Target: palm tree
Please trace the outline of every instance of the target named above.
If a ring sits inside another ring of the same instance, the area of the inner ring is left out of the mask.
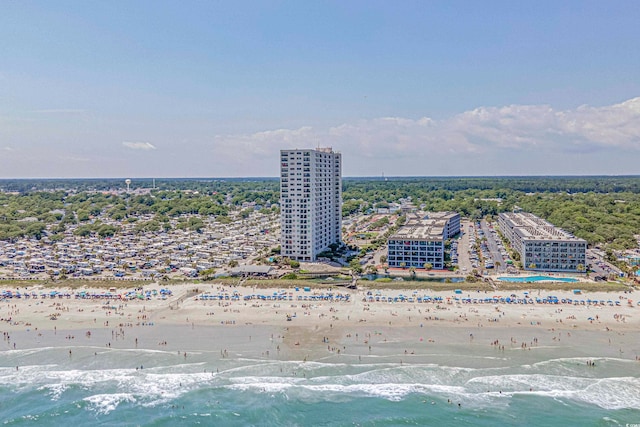
[[[411,275],[411,276],[415,278],[416,276],[416,268],[413,266],[412,265],[409,269],[409,271]]]
[[[584,272],[586,270],[584,265],[583,264],[579,264],[576,266],[576,270],[579,272]]]
[[[401,261],[400,266],[402,269],[406,268],[406,262],[402,262]]]
[[[425,270],[431,270],[433,268],[433,264],[431,263],[426,263],[422,265]]]
[[[532,263],[527,267],[530,269],[536,269],[537,267],[538,266],[534,263]]]

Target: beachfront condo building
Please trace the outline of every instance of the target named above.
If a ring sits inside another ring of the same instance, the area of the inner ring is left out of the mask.
[[[280,150],[280,167],[281,195],[280,199],[281,215],[281,256],[300,261],[315,261],[318,254],[329,249],[329,245],[334,243],[341,244],[342,187],[341,168],[341,154],[329,148]]]
[[[530,213],[519,212],[500,213],[498,223],[502,233],[509,241],[513,249],[519,253],[524,270],[558,272],[584,272],[586,265],[586,251],[587,243],[584,239],[578,238],[542,219]]]
[[[432,269],[443,269],[445,265],[445,241],[460,233],[460,215],[455,212],[438,212],[426,214],[414,214],[408,215],[406,224],[388,239],[388,253],[387,260],[389,268],[425,268],[425,264],[430,264]]]

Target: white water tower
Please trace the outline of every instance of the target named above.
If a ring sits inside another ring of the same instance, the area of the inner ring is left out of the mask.
[[[131,179],[126,179],[125,182],[127,186],[127,193],[129,193],[130,189]]]

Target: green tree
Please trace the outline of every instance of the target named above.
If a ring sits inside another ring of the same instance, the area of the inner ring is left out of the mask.
[[[206,227],[202,219],[197,217],[190,217],[188,221],[188,227],[192,230],[196,231],[197,232],[201,232],[202,229]]]
[[[39,222],[34,222],[29,224],[26,228],[25,233],[28,236],[34,237],[35,239],[40,240],[46,227],[45,223]]]
[[[85,222],[89,220],[90,219],[89,214],[90,213],[86,210],[79,210],[77,213],[77,215],[78,221],[83,222]]]
[[[54,242],[58,242],[63,240],[64,239],[64,235],[62,234],[53,234],[48,236],[50,241]]]
[[[349,268],[351,269],[354,274],[361,274],[363,271],[362,267],[357,259],[353,259],[349,264]]]
[[[296,269],[300,267],[300,262],[296,260],[289,260],[289,266],[292,268]]]
[[[100,226],[97,230],[97,234],[101,237],[111,237],[115,235],[118,230],[115,226],[106,224]]]

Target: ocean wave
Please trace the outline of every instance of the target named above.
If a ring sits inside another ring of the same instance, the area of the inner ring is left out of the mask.
[[[317,384],[282,382],[273,382],[258,382],[226,385],[226,389],[244,392],[264,393],[269,395],[281,393],[285,395],[289,401],[293,399],[310,402],[331,401],[343,401],[349,398],[367,397],[384,399],[390,401],[399,402],[411,395],[438,396],[442,401],[446,400],[459,402],[463,401],[465,406],[478,407],[485,407],[489,404],[492,396],[470,392],[462,386],[435,384],[407,383],[360,383],[347,385],[334,383]],[[490,405],[495,406],[496,402]]]
[[[335,401],[360,397],[375,397],[392,401],[402,400],[413,394],[432,396],[459,401],[468,406],[491,407],[508,405],[512,397],[523,395],[535,395],[563,401],[570,400],[612,410],[625,408],[640,409],[640,378],[628,376],[629,368],[626,360],[610,358],[595,359],[600,367],[596,369],[586,367],[586,358],[559,358],[528,365],[519,365],[506,367],[472,368],[432,364],[368,363],[358,364],[244,359],[243,364],[237,367],[238,360],[222,360],[222,366],[200,362],[150,367],[143,369],[67,369],[63,366],[52,365],[26,366],[19,369],[0,368],[0,382],[8,392],[38,390],[52,400],[68,398],[85,400],[91,410],[101,413],[109,413],[124,401],[143,407],[151,407],[176,400],[192,392],[218,393],[222,390],[246,391],[254,393],[282,394],[288,399],[310,402]],[[615,377],[613,372],[627,372],[626,376]]]
[[[539,390],[574,390],[577,388],[585,388],[593,383],[593,379],[577,377],[558,376],[539,374],[513,374],[509,375],[500,375],[482,376],[469,379],[466,386],[479,392],[488,391],[500,391],[504,392],[523,391],[532,389]]]
[[[633,365],[637,364],[637,361],[626,359],[619,358],[605,357],[594,356],[592,357],[580,357],[558,358],[550,359],[538,362],[531,365],[526,365],[524,366],[537,367],[545,367],[551,365],[580,365],[585,366],[587,361],[593,361],[610,362]]]
[[[136,398],[132,394],[126,393],[116,393],[112,394],[97,394],[82,399],[89,404],[89,408],[100,414],[106,415],[117,408],[120,403],[125,402],[136,403]]]
[[[116,394],[126,393],[134,396],[138,396],[138,400],[147,404],[156,404],[174,399],[194,389],[211,383],[216,377],[214,373],[196,372],[153,372],[154,370],[119,369],[97,370],[60,370],[38,369],[25,370],[13,371],[11,377],[5,377],[1,380],[11,390],[18,392],[34,389],[47,393],[52,400],[59,400],[65,392],[71,388],[93,391],[99,390],[112,391]],[[176,367],[168,367],[170,371]]]
[[[65,391],[67,390],[68,386],[67,384],[58,383],[56,384],[49,384],[42,386],[37,389],[40,391],[47,391],[53,400],[58,400]]]
[[[517,374],[513,375],[488,376],[473,378],[468,381],[467,385],[471,391],[475,390],[479,393],[486,389],[488,393],[495,395],[500,394],[506,396],[512,396],[518,394],[530,394],[555,398],[565,398],[599,406],[604,409],[621,409],[625,408],[640,409],[640,378],[631,377],[595,378],[561,376],[538,374]]]

